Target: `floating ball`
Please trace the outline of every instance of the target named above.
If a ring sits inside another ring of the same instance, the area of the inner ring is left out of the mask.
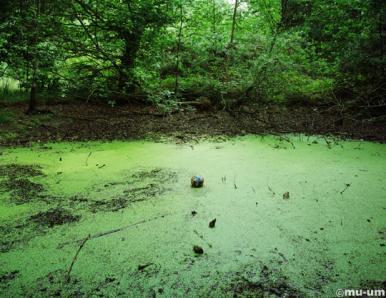
[[[196,175],[191,178],[191,186],[195,188],[199,188],[203,186],[204,182],[204,178],[203,177],[199,175]]]

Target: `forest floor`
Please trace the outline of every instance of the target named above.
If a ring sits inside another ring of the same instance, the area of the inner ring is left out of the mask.
[[[281,105],[243,106],[237,110],[230,112],[222,110],[218,111],[198,111],[186,109],[171,113],[163,113],[151,106],[137,105],[130,105],[114,107],[98,104],[88,104],[76,102],[58,103],[47,106],[39,106],[47,112],[29,116],[25,115],[26,104],[17,104],[0,106],[2,113],[9,115],[8,121],[0,121],[0,145],[25,145],[31,142],[61,141],[118,140],[149,138],[155,140],[160,137],[170,137],[178,142],[183,142],[215,136],[232,136],[250,134],[302,133],[310,135],[330,135],[345,138],[359,139],[382,142],[386,142],[386,124],[355,118],[352,113],[342,112],[338,107],[330,106],[287,106]]]

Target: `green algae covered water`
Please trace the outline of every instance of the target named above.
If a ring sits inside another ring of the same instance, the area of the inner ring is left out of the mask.
[[[32,296],[41,297],[61,296],[186,297],[334,297],[337,289],[381,289],[385,287],[386,273],[386,145],[356,141],[343,141],[307,136],[265,137],[248,136],[237,138],[180,145],[145,141],[98,143],[57,143],[1,150],[0,162],[0,297]],[[204,188],[190,188],[190,178],[196,174],[204,175]],[[194,245],[200,246],[205,253],[199,255],[192,250]],[[207,226],[214,218],[216,222],[214,229]]]

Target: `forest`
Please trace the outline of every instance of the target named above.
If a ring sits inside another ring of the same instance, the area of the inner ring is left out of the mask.
[[[316,297],[385,296],[385,256],[386,233],[385,219],[386,141],[386,1],[378,0],[0,0],[0,297],[117,297]]]
[[[231,108],[246,103],[340,103],[346,108],[362,108],[367,117],[373,116],[375,107],[384,109],[385,101],[385,2],[380,0],[352,1],[283,0],[279,1],[257,0],[168,1],[164,0],[112,1],[65,1],[1,1],[1,16],[0,54],[2,81],[2,98],[17,97],[21,92],[30,94],[29,110],[33,111],[37,97],[48,98],[68,98],[86,101],[101,100],[113,105],[133,101],[144,101],[170,110],[182,101],[193,101],[206,96],[207,104],[219,108]]]

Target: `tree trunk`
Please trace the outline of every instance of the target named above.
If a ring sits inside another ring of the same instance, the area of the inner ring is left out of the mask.
[[[287,14],[288,6],[288,0],[281,0],[281,20],[278,26],[284,28],[287,26],[287,20],[288,18]]]
[[[35,81],[34,81],[31,86],[30,91],[30,96],[28,110],[27,108],[26,114],[31,115],[29,114],[33,114],[36,110],[36,105],[37,99],[36,101],[37,93],[37,85]]]
[[[140,41],[142,34],[141,32],[135,32],[133,33],[125,33],[121,34],[121,35],[125,42],[125,46],[123,54],[120,60],[121,62],[119,74],[118,85],[119,91],[125,91],[132,92],[134,88],[133,75],[133,71],[135,64],[135,59],[140,46]]]
[[[234,10],[233,14],[232,25],[230,41],[230,45],[232,45],[234,41],[234,37],[235,29],[236,24],[237,12],[239,1],[240,0],[235,0]]]
[[[32,62],[33,67],[32,80],[30,90],[30,95],[29,104],[28,108],[26,112],[28,115],[32,114],[36,111],[37,99],[37,91],[38,87],[37,80],[37,76],[39,69],[39,65],[38,61],[39,61],[35,52],[33,50],[32,58],[33,64]],[[40,8],[41,3],[40,0],[35,1],[36,9],[36,15],[35,19],[33,19],[32,25],[40,29],[38,21],[40,14],[41,6]],[[35,36],[32,39],[31,44],[35,47],[38,43]]]
[[[213,25],[212,30],[214,41],[213,40],[213,45],[214,51],[212,52],[216,53],[217,51],[217,31],[216,24],[217,20],[216,11],[216,0],[212,0],[212,5],[213,21]]]
[[[182,33],[183,21],[183,7],[181,1],[180,4],[180,24],[179,28],[177,44],[176,61],[175,80],[175,86],[174,90],[175,94],[178,92],[178,86],[179,80],[178,82],[179,76],[179,69],[180,59],[179,54],[180,56],[181,42]]]

